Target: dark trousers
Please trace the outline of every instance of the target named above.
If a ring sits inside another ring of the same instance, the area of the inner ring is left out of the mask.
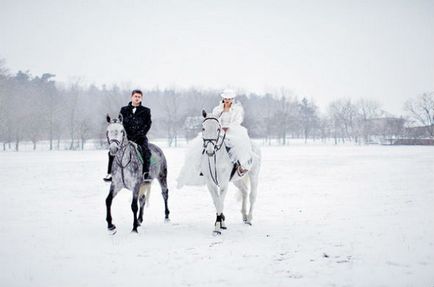
[[[151,152],[149,148],[147,140],[145,140],[142,144],[138,144],[140,152],[141,152],[143,159],[144,163],[143,164],[143,170],[142,168],[143,173],[148,172],[149,172],[150,162],[151,156]],[[115,156],[111,156],[109,152],[108,154],[109,158],[108,167],[108,169],[107,173],[110,174],[111,174],[112,170],[112,166]]]

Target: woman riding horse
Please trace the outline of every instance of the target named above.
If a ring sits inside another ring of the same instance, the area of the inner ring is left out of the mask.
[[[246,128],[241,125],[244,115],[244,110],[240,102],[235,101],[236,93],[230,89],[225,89],[220,96],[223,98],[217,106],[213,110],[213,115],[219,120],[222,127],[225,138],[225,146],[231,160],[235,164],[238,175],[242,176],[250,169],[252,162],[252,146]],[[180,188],[186,185],[204,185],[206,180],[201,176],[202,172],[200,166],[202,155],[202,138],[200,135],[192,141],[185,157],[185,161],[177,180],[178,184],[177,187]]]
[[[225,144],[232,162],[237,165],[237,170],[240,176],[244,174],[249,170],[252,163],[252,149],[249,137],[246,128],[241,125],[244,115],[244,110],[240,103],[234,101],[236,94],[233,90],[227,89],[220,95],[223,99],[219,105],[213,109],[213,115],[218,118],[225,133]]]

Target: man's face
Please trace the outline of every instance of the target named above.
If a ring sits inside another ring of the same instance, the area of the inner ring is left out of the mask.
[[[138,93],[134,93],[131,97],[132,105],[136,106],[140,105],[139,104],[142,100],[142,95]]]

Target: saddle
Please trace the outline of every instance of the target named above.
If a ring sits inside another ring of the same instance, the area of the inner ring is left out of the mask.
[[[133,146],[134,147],[138,158],[140,163],[143,165],[144,161],[143,151],[142,150],[141,146],[132,141],[129,141]],[[150,166],[151,166],[157,163],[158,160],[157,160],[155,156],[151,154],[150,162]]]
[[[133,146],[136,152],[137,156],[137,157],[142,165],[143,165],[144,161],[143,156],[142,148],[134,142],[133,141],[129,141]]]

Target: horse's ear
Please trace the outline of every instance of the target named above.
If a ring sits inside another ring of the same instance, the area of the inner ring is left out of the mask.
[[[111,121],[111,119],[108,113],[106,116],[106,119],[109,124]]]
[[[205,110],[202,110],[202,115],[205,119],[207,115],[207,114]]]
[[[124,122],[123,121],[123,117],[122,114],[119,114],[118,118],[120,123]]]

